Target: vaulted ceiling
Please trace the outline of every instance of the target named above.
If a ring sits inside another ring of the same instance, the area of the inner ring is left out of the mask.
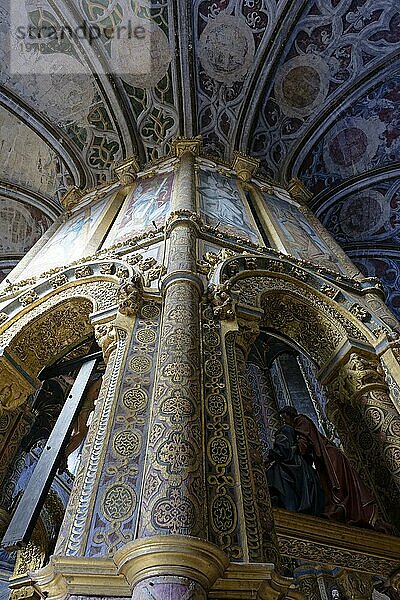
[[[78,28],[82,23],[115,28],[135,11],[139,24],[151,18],[151,67],[139,73],[129,68],[129,48],[94,39],[40,41],[53,64],[48,74],[15,72],[9,58],[21,40],[12,34],[15,16],[8,14],[9,0],[0,0],[0,22],[2,71],[0,77],[0,214],[1,220],[0,247],[3,269],[21,256],[61,210],[57,199],[70,183],[87,188],[110,177],[113,163],[136,152],[143,164],[168,152],[173,136],[202,134],[206,151],[228,159],[235,148],[260,157],[263,174],[284,183],[297,176],[315,193],[310,206],[366,275],[380,276],[388,290],[391,306],[400,313],[400,69],[400,5],[394,0],[155,0],[140,8],[135,0],[23,0],[19,3],[33,25]],[[18,213],[17,225],[10,215]]]

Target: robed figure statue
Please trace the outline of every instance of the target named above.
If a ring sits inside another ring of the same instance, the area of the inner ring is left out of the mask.
[[[292,511],[316,515],[322,514],[324,507],[324,497],[317,473],[313,466],[313,458],[311,453],[305,449],[301,452],[298,443],[298,436],[293,423],[294,418],[290,411],[280,411],[282,425],[276,432],[273,446],[268,455],[267,468],[267,479],[270,491],[272,505]]]
[[[375,500],[350,463],[344,453],[319,431],[311,419],[303,414],[298,414],[294,407],[286,406],[279,411],[283,426],[277,431],[273,447],[269,453],[267,468],[267,478],[273,505],[282,507],[288,510],[321,516],[353,525],[372,527],[391,534],[391,527],[378,518],[378,510]]]
[[[336,520],[353,525],[374,527],[378,516],[378,512],[376,503],[370,492],[351,465],[345,454],[341,450],[319,431],[311,419],[304,415],[298,413],[294,419],[294,426],[298,435],[297,440],[300,452],[305,454],[312,452],[314,461],[326,498],[324,514],[327,518]]]

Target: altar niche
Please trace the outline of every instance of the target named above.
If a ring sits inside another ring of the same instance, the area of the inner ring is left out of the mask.
[[[253,400],[272,506],[328,519],[346,524],[370,528],[386,533],[393,533],[393,528],[385,522],[375,498],[371,481],[364,482],[346,455],[334,426],[326,415],[326,392],[319,383],[316,374],[316,365],[301,351],[278,337],[261,332],[249,353],[248,362],[248,374],[253,394]]]

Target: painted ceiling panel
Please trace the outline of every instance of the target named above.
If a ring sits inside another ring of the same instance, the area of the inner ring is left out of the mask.
[[[292,36],[283,49],[280,64],[274,77],[270,79],[262,95],[260,110],[253,115],[253,122],[248,135],[244,134],[243,142],[248,143],[253,153],[261,158],[265,173],[277,178],[300,142],[304,144],[304,135],[310,126],[322,131],[316,117],[334,106],[331,102],[336,101],[354,89],[356,82],[365,77],[385,57],[391,60],[393,53],[399,50],[400,34],[400,10],[395,2],[388,0],[318,0],[307,3],[307,9],[297,24]]]
[[[350,177],[361,174],[397,161],[400,156],[400,75],[396,75],[362,97],[352,106],[346,110],[329,130],[325,134],[322,140],[313,148],[304,161],[300,173],[301,180],[316,194],[323,190],[328,186],[336,185]]]
[[[59,160],[56,154],[42,139],[10,112],[0,106],[0,179],[4,182],[15,184],[46,197],[56,197],[61,182],[58,177],[59,169]]]
[[[397,177],[386,181],[373,184],[369,187],[353,193],[330,203],[330,207],[318,211],[318,216],[324,225],[340,244],[351,247],[359,245],[363,246],[367,243],[383,243],[400,244],[400,182]]]

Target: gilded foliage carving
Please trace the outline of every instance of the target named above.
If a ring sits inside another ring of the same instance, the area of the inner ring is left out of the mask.
[[[383,510],[397,527],[400,523],[396,507],[400,499],[400,445],[399,441],[400,425],[400,416],[390,397],[382,368],[377,358],[363,356],[353,352],[348,356],[347,360],[331,377],[328,387],[330,398],[328,409],[330,413],[348,413],[351,409],[354,414],[354,424],[347,433],[345,432],[342,441],[345,446],[356,444],[362,453],[362,462],[367,471],[379,502],[383,504]]]
[[[117,293],[117,297],[118,309],[121,314],[128,316],[134,316],[137,312],[140,306],[143,292],[143,281],[141,275],[135,271],[134,276],[122,278],[121,277]]]
[[[46,311],[52,310],[59,305],[71,299],[79,299],[91,301],[92,305],[90,312],[96,311],[108,308],[116,304],[116,293],[118,285],[116,282],[104,281],[87,281],[71,287],[69,287],[54,293],[40,304],[35,306],[19,318],[7,329],[1,335],[1,342],[3,347],[7,346],[16,335],[27,325],[35,319],[44,317]]]
[[[228,291],[226,289],[224,285],[217,285],[214,290],[210,293],[212,302],[213,310],[214,315],[217,319],[230,321],[235,319],[235,315],[234,302]]]
[[[53,361],[59,354],[88,336],[92,330],[89,320],[89,314],[93,311],[92,303],[88,300],[72,299],[45,313],[40,317],[34,320],[15,337],[12,344],[12,351],[17,360],[22,364],[29,373],[36,375],[43,366]]]
[[[278,535],[279,547],[282,555],[315,562],[321,564],[327,564],[341,566],[373,574],[379,573],[386,576],[390,574],[397,566],[397,562],[383,559],[356,551],[352,551],[321,544]]]
[[[317,321],[322,319],[331,321],[338,333],[344,337],[351,337],[357,340],[367,341],[366,337],[361,330],[337,309],[318,295],[318,294],[305,287],[300,288],[292,282],[281,279],[277,279],[270,277],[261,276],[259,277],[250,277],[233,283],[232,287],[232,291],[238,294],[238,302],[254,306],[261,306],[263,303],[263,297],[273,292],[279,294],[283,297],[296,297],[320,314]]]
[[[67,556],[78,556],[84,554],[85,540],[87,533],[87,526],[91,513],[91,503],[96,482],[96,477],[98,470],[103,468],[102,459],[104,445],[108,440],[107,436],[109,428],[110,417],[114,404],[117,385],[124,356],[127,336],[125,331],[116,329],[117,344],[116,351],[110,355],[99,396],[96,402],[94,414],[85,443],[79,468],[75,480],[54,554],[63,554]]]
[[[343,328],[331,322],[325,315],[321,315],[314,307],[310,306],[296,297],[270,292],[261,303],[265,313],[263,321],[266,326],[279,331],[289,338],[297,342],[301,347],[305,348],[313,359],[320,365],[328,361],[346,334]]]

